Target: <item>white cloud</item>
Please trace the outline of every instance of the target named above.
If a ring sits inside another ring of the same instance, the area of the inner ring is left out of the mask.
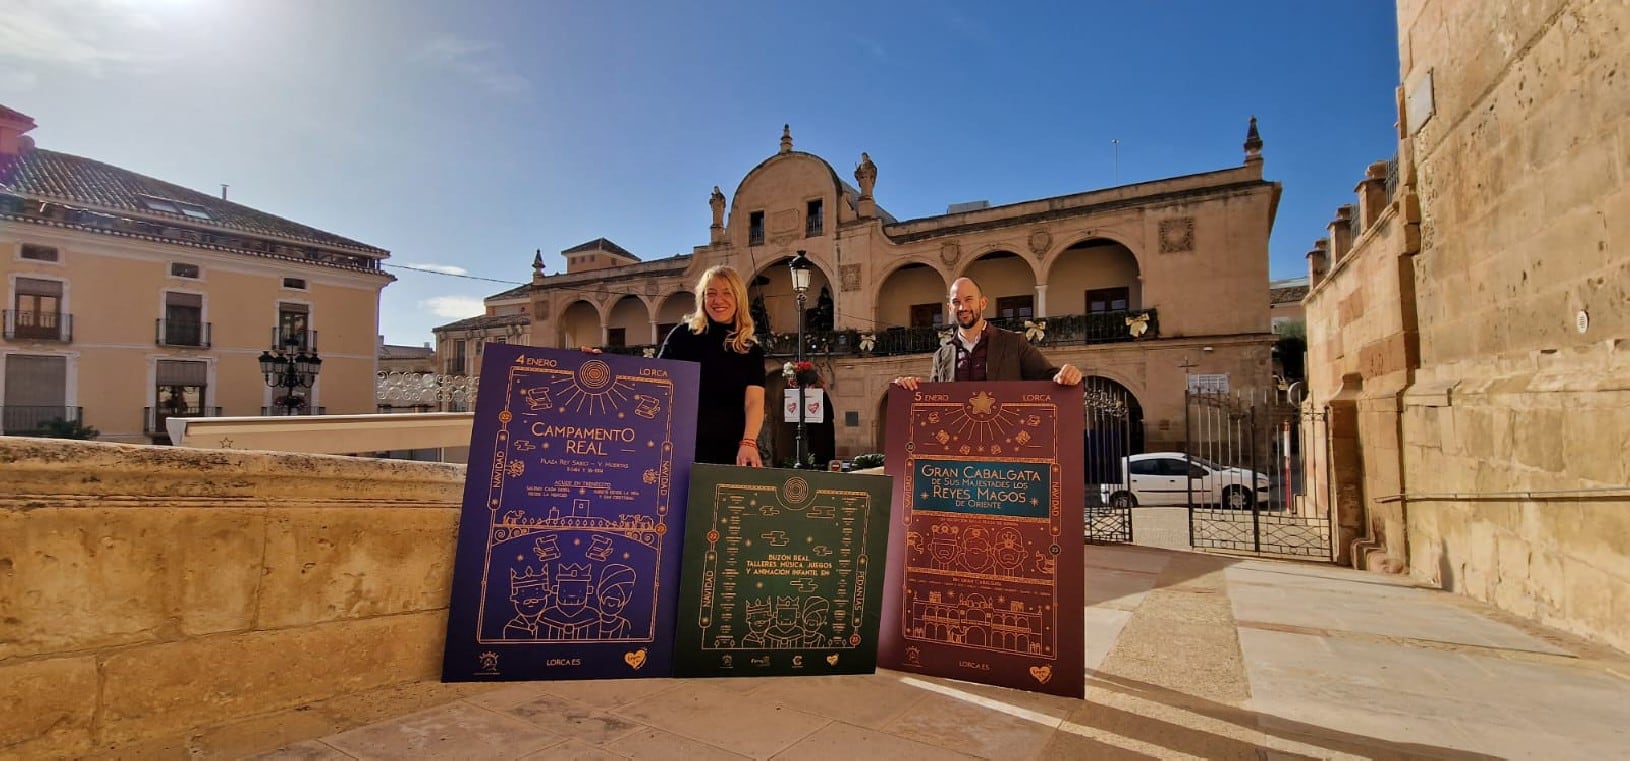
[[[485,312],[485,307],[481,298],[454,296],[441,296],[419,301],[419,308],[427,309],[436,316],[451,319],[460,319],[480,315]]]
[[[409,263],[402,266],[426,271],[449,275],[461,276],[468,275],[468,270],[459,266],[430,263]]]
[[[157,19],[130,3],[111,0],[11,0],[5,13],[0,13],[0,59],[29,67],[37,66],[72,69],[93,76],[102,76],[106,64],[126,65],[160,60],[163,56],[152,50],[143,51],[130,46],[142,41],[155,40],[160,27]],[[5,74],[8,83],[33,81],[22,77],[33,73],[25,70],[20,74]]]
[[[505,64],[500,47],[492,42],[451,37],[440,37],[428,41],[420,52],[420,58],[444,67],[465,77],[494,94],[509,96],[519,95],[530,89],[530,82]]]

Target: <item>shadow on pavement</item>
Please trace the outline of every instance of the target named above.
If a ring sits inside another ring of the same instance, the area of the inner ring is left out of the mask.
[[[1331,729],[1263,714],[1140,681],[1089,669],[1087,673],[1087,686],[1155,702],[1282,739],[1372,759],[1449,759],[1457,761],[1483,761],[1501,758],[1492,755],[1418,743],[1404,743]],[[1253,743],[1133,713],[1089,700],[1088,707],[1071,721],[1123,737],[1206,758],[1259,758],[1262,750],[1271,750],[1277,758],[1315,758],[1291,752],[1266,749]],[[1137,756],[1122,749],[1115,749],[1128,757]]]
[[[1083,587],[1083,604],[1087,607],[1095,607],[1127,595],[1180,584],[1203,575],[1219,571],[1238,562],[1240,558],[1185,551],[1123,545],[1102,545],[1088,543],[1083,557],[1087,567]],[[1110,582],[1107,572],[1123,579],[1124,583]],[[1137,583],[1136,575],[1150,576],[1147,584]],[[1156,566],[1153,561],[1162,561]]]

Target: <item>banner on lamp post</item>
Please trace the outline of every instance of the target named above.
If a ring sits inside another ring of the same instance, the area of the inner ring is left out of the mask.
[[[792,423],[803,422],[807,424],[824,422],[825,410],[825,398],[823,389],[803,389],[802,415],[800,419],[800,391],[797,387],[784,390],[783,413],[785,421]]]

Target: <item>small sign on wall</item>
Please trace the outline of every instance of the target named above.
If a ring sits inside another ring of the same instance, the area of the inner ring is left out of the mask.
[[[1229,375],[1225,373],[1218,374],[1194,374],[1188,376],[1188,391],[1198,393],[1227,393],[1230,389]]]

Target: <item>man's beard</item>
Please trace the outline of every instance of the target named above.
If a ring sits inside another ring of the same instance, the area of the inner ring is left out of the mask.
[[[956,315],[956,320],[959,327],[964,330],[970,330],[981,320],[981,315],[970,311],[965,319],[960,313]]]

